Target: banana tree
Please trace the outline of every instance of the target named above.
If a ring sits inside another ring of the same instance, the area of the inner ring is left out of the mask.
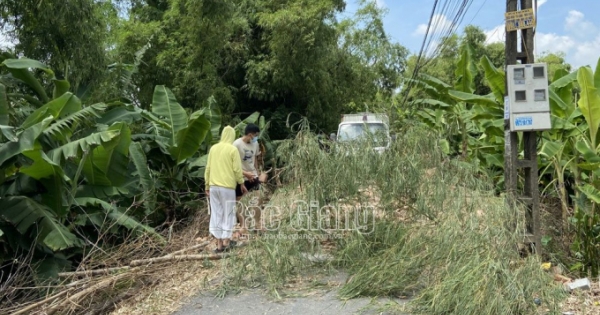
[[[585,131],[577,140],[575,147],[580,155],[576,160],[579,173],[574,175],[585,184],[577,185],[577,189],[585,196],[587,202],[581,202],[581,206],[577,208],[573,219],[577,232],[577,239],[575,244],[585,263],[584,268],[590,271],[594,277],[599,274],[600,268],[598,261],[600,257],[599,241],[600,237],[600,218],[597,207],[600,202],[600,142],[598,138],[598,133],[600,126],[600,60],[599,58],[595,73],[588,67],[581,67],[577,73],[577,80],[580,90],[580,97],[577,103],[585,122],[577,127]]]
[[[470,45],[466,44],[461,47],[459,60],[456,71],[457,80],[454,86],[448,84],[426,75],[421,75],[417,83],[431,98],[414,100],[413,104],[426,105],[428,106],[417,114],[429,125],[435,125],[438,130],[447,134],[448,140],[458,137],[460,141],[460,148],[455,150],[460,152],[464,158],[469,157],[483,162],[484,168],[495,167],[502,167],[502,155],[498,149],[501,145],[502,127],[502,113],[501,101],[504,88],[503,84],[496,84],[500,79],[503,83],[503,73],[494,67],[486,56],[482,58],[481,63],[493,93],[486,96],[480,96],[473,94],[475,89],[473,79],[478,71],[472,61],[472,53]],[[445,146],[448,141],[444,139],[441,143]]]
[[[504,85],[504,72],[496,68],[492,63],[487,56],[483,56],[479,63],[484,72],[485,80],[491,91],[490,94],[482,96],[460,91],[449,91],[451,97],[457,100],[471,104],[470,110],[472,114],[471,118],[480,132],[478,136],[479,144],[473,151],[473,155],[479,160],[484,161],[483,165],[487,168],[498,170],[503,169],[503,97],[505,88]],[[499,172],[494,175],[498,180]]]
[[[565,230],[568,222],[569,204],[569,196],[566,185],[569,178],[574,178],[577,173],[577,166],[578,152],[575,147],[586,127],[586,123],[579,108],[577,107],[573,97],[573,92],[577,79],[578,71],[570,73],[562,69],[557,71],[549,87],[551,115],[553,129],[542,133],[542,143],[540,153],[540,163],[541,167],[540,178],[541,184],[545,186],[542,190],[542,194],[551,187],[556,187],[561,204],[562,219]],[[551,178],[546,182],[545,177]]]
[[[132,139],[139,142],[135,145],[122,143],[122,150],[129,148],[133,155],[136,166],[148,165],[145,174],[140,174],[140,183],[145,190],[144,200],[145,215],[156,214],[155,221],[164,219],[161,213],[156,211],[158,203],[163,204],[168,218],[174,208],[181,206],[196,206],[193,201],[200,191],[201,183],[189,173],[190,167],[194,161],[201,157],[212,143],[218,139],[221,120],[221,116],[213,97],[208,99],[204,107],[190,114],[180,105],[170,89],[162,85],[156,85],[150,112],[135,106],[119,106],[111,110],[99,122],[105,124],[124,119],[130,122],[140,122],[144,129],[139,133],[132,134]],[[186,203],[185,198],[189,197]]]
[[[474,89],[473,79],[476,71],[471,61],[471,50],[469,45],[466,44],[461,47],[461,56],[456,71],[458,79],[454,87],[440,80],[425,74],[420,75],[416,83],[431,98],[418,99],[411,102],[410,106],[421,106],[422,108],[416,113],[428,124],[435,124],[438,130],[444,130],[445,135],[442,140],[447,140],[450,144],[455,142],[454,140],[458,137],[458,147],[450,150],[459,153],[466,159],[468,153],[469,133],[473,131],[473,126],[470,122],[470,113],[468,109],[468,105],[451,97],[450,91],[454,89],[461,89],[468,93],[472,93]],[[439,115],[443,112],[443,120]]]
[[[127,163],[127,153],[121,149],[130,140],[127,123],[117,122],[107,126],[95,127],[94,120],[102,115],[107,106],[101,103],[84,107],[77,97],[64,89],[68,84],[55,84],[53,97],[46,95],[43,86],[30,71],[29,67],[42,68],[47,73],[53,73],[42,64],[28,60],[17,60],[5,59],[2,64],[8,66],[15,79],[32,88],[40,102],[47,101],[36,109],[19,126],[13,126],[5,114],[10,106],[22,99],[22,95],[11,94],[5,86],[0,86],[0,121],[3,138],[0,144],[0,224],[2,232],[0,243],[4,253],[14,253],[35,248],[42,262],[40,273],[48,275],[49,269],[55,275],[59,265],[64,266],[66,252],[78,253],[86,243],[81,236],[102,228],[105,219],[114,222],[116,227],[122,227],[136,232],[155,233],[152,229],[123,212],[120,207],[88,194],[92,189],[81,189],[95,184],[96,177],[101,175],[111,180],[113,186],[119,177],[111,172],[118,169],[128,171],[127,167],[119,169],[116,153],[124,154]],[[106,188],[115,188],[106,184]],[[93,171],[86,172],[87,167]]]

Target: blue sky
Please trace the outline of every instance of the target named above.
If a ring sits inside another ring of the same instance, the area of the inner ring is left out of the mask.
[[[578,0],[574,1],[554,0],[538,0],[538,18],[535,38],[536,42],[535,53],[563,51],[566,55],[567,61],[575,67],[591,65],[594,69],[600,55],[600,20],[594,17],[593,12],[600,13],[600,0]],[[384,20],[384,26],[390,37],[404,46],[414,53],[418,53],[424,37],[424,32],[433,8],[434,0],[371,0],[388,10]],[[460,25],[454,29],[461,34],[464,27],[469,24],[477,25],[485,31],[489,42],[505,41],[504,22],[505,0],[473,0]],[[352,14],[358,7],[358,0],[347,0],[347,14]],[[441,25],[451,26],[452,17],[437,16]],[[438,6],[444,2],[440,1]]]

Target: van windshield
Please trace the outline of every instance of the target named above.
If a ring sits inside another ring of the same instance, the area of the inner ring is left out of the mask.
[[[353,123],[351,124],[342,124],[339,128],[338,136],[338,140],[342,142],[357,140],[364,140],[367,138],[372,141],[373,145],[378,146],[386,146],[388,141],[387,133],[387,129],[383,123]]]

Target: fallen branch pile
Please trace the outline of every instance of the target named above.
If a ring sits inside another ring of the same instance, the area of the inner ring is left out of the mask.
[[[85,300],[93,294],[103,294],[103,291],[111,287],[115,287],[121,284],[134,281],[138,277],[159,273],[164,267],[165,262],[171,265],[177,262],[195,260],[217,260],[228,257],[232,253],[208,254],[184,254],[187,252],[198,249],[202,250],[211,242],[205,241],[199,244],[173,252],[165,256],[132,260],[128,265],[108,268],[59,273],[59,278],[68,279],[65,284],[57,285],[56,289],[41,300],[24,305],[12,310],[11,315],[30,314],[46,314],[50,315],[60,311],[60,314],[69,314],[86,307]],[[114,304],[123,299],[131,296],[132,292],[123,292],[110,301]],[[110,307],[104,303],[103,309]]]

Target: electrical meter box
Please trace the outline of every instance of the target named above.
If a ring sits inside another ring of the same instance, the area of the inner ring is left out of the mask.
[[[508,104],[504,105],[509,107],[510,125],[510,130],[514,132],[523,131],[538,131],[551,129],[551,124],[548,85],[548,76],[547,65],[543,63],[527,64],[508,65],[507,70],[508,96]]]

